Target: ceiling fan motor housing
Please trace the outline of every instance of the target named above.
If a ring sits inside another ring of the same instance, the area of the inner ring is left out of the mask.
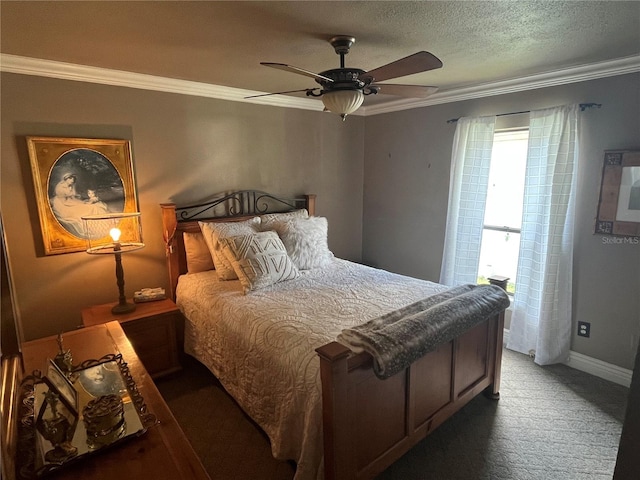
[[[307,94],[311,96],[320,96],[325,93],[342,90],[359,90],[365,95],[374,94],[378,93],[378,89],[374,86],[370,86],[372,79],[369,77],[361,77],[366,71],[355,68],[340,68],[321,72],[320,75],[332,79],[332,82],[324,80],[321,77],[314,80],[324,88],[318,95],[312,94]]]
[[[316,77],[315,81],[321,85],[326,91],[342,90],[363,89],[367,84],[358,78],[358,77],[366,71],[354,68],[340,68],[324,71],[319,74],[323,76],[334,80],[331,82]]]
[[[333,81],[328,81],[318,77],[314,80],[324,88],[318,96],[329,92],[343,90],[359,90],[365,95],[378,93],[375,87],[368,88],[373,79],[366,77],[360,78],[366,71],[355,68],[345,68],[344,63],[344,56],[349,53],[350,48],[355,42],[355,38],[347,35],[339,35],[331,38],[330,43],[334,48],[336,53],[340,55],[341,68],[328,70],[320,73],[320,75],[331,79]]]

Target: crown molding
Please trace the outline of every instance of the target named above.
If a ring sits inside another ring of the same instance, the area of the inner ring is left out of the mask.
[[[2,53],[0,57],[0,71],[17,74],[37,76],[92,83],[204,97],[264,105],[322,111],[324,107],[320,101],[306,98],[301,99],[283,95],[278,95],[247,99],[243,97],[263,94],[264,92],[241,89],[204,83],[117,70],[13,55]]]
[[[467,87],[455,88],[435,93],[426,99],[419,100],[411,99],[404,99],[379,105],[364,107],[365,115],[373,115],[440,104],[448,103],[525,91],[621,75],[640,72],[640,54],[613,60],[578,66],[513,79],[481,84]]]
[[[247,96],[264,94],[264,92],[241,89],[204,83],[110,69],[14,55],[2,53],[0,57],[0,71],[17,74],[37,76],[173,93],[264,105],[320,111],[324,108],[321,101],[307,98],[297,98],[285,95],[276,95],[246,99]],[[455,88],[438,92],[425,99],[404,99],[382,104],[363,107],[352,115],[367,116],[435,105],[506,94],[614,76],[640,72],[640,54],[612,60],[566,68],[535,75],[465,87]]]

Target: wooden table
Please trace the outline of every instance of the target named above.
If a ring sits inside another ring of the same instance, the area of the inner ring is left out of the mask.
[[[131,439],[113,448],[97,454],[92,458],[86,458],[58,471],[48,478],[83,480],[145,479],[190,480],[206,480],[210,478],[137,355],[118,322],[114,321],[81,329],[63,334],[64,349],[70,349],[73,356],[73,364],[89,359],[97,359],[109,353],[121,353],[128,366],[149,411],[155,415],[159,422],[140,437]],[[58,353],[57,338],[54,336],[23,343],[22,350],[25,374],[29,374],[34,370],[44,370],[48,358],[52,358]]]

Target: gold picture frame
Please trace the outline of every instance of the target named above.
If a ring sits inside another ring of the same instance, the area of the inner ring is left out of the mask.
[[[138,211],[130,143],[128,140],[42,137],[28,136],[27,143],[33,178],[45,255],[50,255],[82,251],[86,250],[86,240],[81,216],[111,213],[126,213]]]
[[[640,236],[640,151],[620,150],[605,151],[599,202],[595,228],[595,233],[633,237]]]

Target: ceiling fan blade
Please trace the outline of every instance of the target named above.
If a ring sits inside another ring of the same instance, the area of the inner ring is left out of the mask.
[[[333,82],[333,79],[319,74],[302,69],[297,67],[279,63],[261,62],[261,65],[267,66],[278,69],[302,75],[316,79],[319,79],[328,82]]]
[[[261,97],[273,95],[286,94],[290,93],[307,92],[318,90],[320,88],[311,88],[309,89],[303,89],[287,91],[278,92],[261,94],[244,97],[244,99],[247,99]]]
[[[380,94],[387,94],[412,98],[425,98],[431,95],[437,91],[439,87],[431,86],[412,85],[390,84],[377,84],[377,83],[370,86],[376,88]]]
[[[430,53],[425,51],[421,51],[414,54],[361,74],[359,79],[372,79],[371,82],[376,81],[376,82],[396,78],[440,68],[444,65],[439,59]]]

